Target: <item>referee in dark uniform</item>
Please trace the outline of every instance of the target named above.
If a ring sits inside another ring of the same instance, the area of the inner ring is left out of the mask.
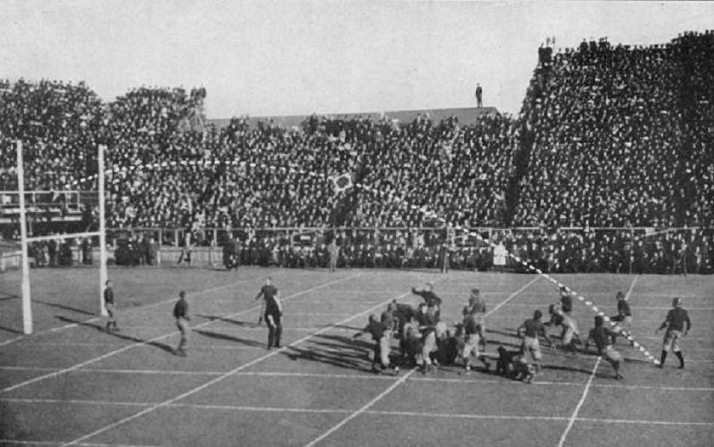
[[[188,304],[185,298],[187,292],[183,291],[179,291],[179,298],[174,307],[173,314],[176,320],[177,326],[181,334],[180,342],[175,351],[176,355],[185,357],[186,355],[185,348],[188,342],[188,333],[190,329],[188,322],[190,321],[188,314]]]
[[[264,318],[269,328],[267,349],[270,350],[273,346],[279,349],[282,331],[282,320],[283,308],[279,298],[279,290],[273,285],[270,277],[268,277],[265,284],[261,289],[255,299],[263,298],[262,312],[259,318],[259,325]]]

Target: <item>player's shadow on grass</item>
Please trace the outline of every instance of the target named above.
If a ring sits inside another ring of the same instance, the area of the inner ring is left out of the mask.
[[[304,360],[318,362],[342,368],[357,370],[371,370],[365,367],[365,362],[369,360],[366,354],[372,350],[373,344],[367,342],[362,340],[354,340],[349,337],[326,335],[320,335],[316,335],[307,347],[303,348],[292,346],[287,347],[286,352],[286,356],[292,360]]]
[[[583,373],[587,375],[589,375],[593,372],[591,370],[585,369],[569,366],[547,365],[543,365],[542,368],[544,370],[569,371],[567,372],[578,372]]]
[[[5,292],[1,291],[0,292],[0,302],[3,301],[8,301],[14,299],[18,299],[22,297],[19,295],[13,294],[9,294]]]
[[[106,332],[104,327],[100,324],[94,324],[65,317],[57,316],[58,319],[64,322],[77,324],[79,326],[95,329],[103,333],[110,335],[119,339],[130,341],[135,343],[144,344],[158,348],[162,350],[173,354],[174,350],[171,346],[157,341],[147,340],[118,332],[115,331],[110,333]]]
[[[55,303],[44,301],[33,299],[33,301],[44,305],[61,309],[66,310],[77,313],[94,316],[95,314],[94,312],[86,311],[87,310],[78,309],[73,307]]]
[[[244,327],[254,328],[259,326],[252,322],[237,320],[232,319],[220,316],[208,315],[196,314],[196,316],[205,319],[212,321],[219,321],[228,323]]]
[[[202,329],[194,329],[193,331],[204,336],[216,339],[234,342],[243,344],[249,346],[262,346],[265,344],[255,341],[241,338],[219,333],[209,331]]]
[[[0,326],[0,330],[3,331],[9,332],[15,334],[23,334],[23,332],[22,330],[14,329],[13,328]]]
[[[327,324],[316,326],[319,328],[328,328],[326,327],[333,328],[342,329],[358,331],[362,329],[362,327],[356,327],[344,325]]]
[[[495,329],[487,328],[486,331],[487,334],[494,334],[506,336],[512,338],[518,338],[517,335],[514,330],[509,331],[505,328],[499,330]]]
[[[365,351],[373,348],[374,344],[369,342],[364,339],[353,339],[352,337],[340,335],[319,334],[313,337],[317,340],[317,344],[327,349],[333,349],[342,352],[354,352],[360,355]]]

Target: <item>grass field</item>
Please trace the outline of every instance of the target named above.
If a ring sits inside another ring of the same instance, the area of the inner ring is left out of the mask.
[[[454,322],[472,287],[479,287],[488,305],[488,355],[494,356],[499,344],[514,349],[519,343],[513,330],[537,308],[544,310],[559,297],[555,285],[534,275],[458,272],[442,275],[429,271],[342,270],[334,274],[321,270],[242,269],[235,271],[173,268],[136,270],[118,268],[110,270],[118,300],[120,333],[103,333],[104,318],[96,317],[97,270],[80,269],[35,270],[32,275],[35,335],[22,337],[18,271],[0,275],[0,445],[371,446],[459,446],[470,445],[517,446],[713,446],[714,437],[714,277],[697,276],[563,275],[556,278],[613,315],[617,290],[628,292],[635,318],[632,331],[638,341],[659,357],[662,339],[654,333],[670,307],[672,295],[682,296],[693,320],[693,330],[682,343],[688,367],[678,371],[676,358],[670,358],[660,370],[624,342],[617,346],[627,359],[623,368],[624,380],[614,380],[611,366],[593,354],[568,355],[544,349],[544,369],[531,386],[478,370],[464,376],[458,367],[444,367],[427,375],[405,368],[396,376],[370,374],[370,340],[366,337],[353,341],[350,336],[366,324],[369,313],[380,313],[391,299],[417,304],[420,298],[410,294],[410,287],[434,280],[437,293],[443,298],[442,317]],[[285,308],[284,348],[266,351],[267,328],[257,325],[259,308],[253,298],[268,273],[282,292]],[[170,313],[179,290],[188,290],[192,328],[187,359],[171,354],[179,336]],[[584,333],[592,326],[593,311],[576,301],[574,313]]]

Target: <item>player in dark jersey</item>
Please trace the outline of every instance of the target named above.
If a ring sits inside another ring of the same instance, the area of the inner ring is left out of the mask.
[[[188,313],[188,304],[185,299],[186,293],[185,291],[179,291],[179,299],[176,303],[173,310],[173,315],[176,320],[177,326],[181,334],[180,342],[175,351],[177,355],[185,357],[186,355],[185,349],[188,342],[188,335],[190,328],[188,323],[190,320]]]
[[[118,330],[116,318],[115,303],[114,295],[113,284],[111,280],[106,280],[106,286],[104,292],[104,304],[108,314],[108,320],[105,327],[106,332],[110,333]]]
[[[659,368],[663,368],[668,353],[671,349],[678,358],[680,362],[679,369],[684,369],[684,358],[679,345],[679,338],[687,335],[691,328],[691,321],[687,311],[682,308],[682,299],[678,297],[673,299],[672,304],[673,308],[668,313],[664,321],[655,333],[657,333],[661,330],[666,328]]]
[[[616,329],[615,333],[621,333],[626,336],[629,334],[629,329],[632,323],[633,319],[630,305],[626,298],[626,295],[622,291],[618,291],[616,297],[618,314],[609,318],[618,324],[619,331]],[[633,345],[633,342],[629,343]]]
[[[425,303],[419,305],[419,312],[416,318],[419,324],[419,329],[422,335],[422,350],[420,358],[421,368],[421,372],[425,374],[432,369],[433,364],[431,356],[437,349],[436,338],[436,331],[439,320],[439,311],[437,305],[429,306]]]
[[[573,306],[573,301],[572,294],[564,285],[560,289],[560,303],[562,312],[567,315],[570,316],[572,312]]]
[[[479,350],[479,346],[481,342],[483,331],[483,314],[477,312],[473,312],[466,306],[463,311],[464,316],[463,321],[464,343],[462,355],[466,374],[471,371],[471,360],[472,356],[480,360],[484,365],[487,371],[492,367]]]
[[[419,324],[416,319],[415,317],[405,324],[402,336],[402,340],[400,340],[400,348],[404,364],[414,365],[418,365],[423,349],[423,343],[421,335],[419,331]]]
[[[598,354],[605,358],[612,366],[615,372],[615,379],[624,379],[620,372],[620,365],[622,361],[622,357],[620,353],[614,349],[613,345],[614,343],[615,332],[603,326],[604,320],[603,316],[594,316],[594,323],[595,327],[590,331],[588,339],[585,344],[585,349],[587,350],[591,341],[595,342],[598,352]]]
[[[541,321],[542,317],[542,311],[536,310],[532,319],[525,320],[520,327],[517,328],[517,335],[523,338],[521,349],[525,362],[534,367],[536,373],[540,371],[541,367],[540,363],[542,359],[542,355],[539,344],[539,336],[543,336],[549,343],[552,348],[554,344],[547,332],[544,323]]]
[[[616,294],[618,314],[615,316],[611,317],[611,320],[620,323],[625,322],[629,324],[632,322],[632,314],[630,306],[626,298],[625,294],[621,291]]]
[[[395,332],[401,337],[404,333],[404,328],[406,324],[410,322],[412,318],[416,316],[417,312],[411,305],[403,303],[398,303],[394,299],[390,305],[392,311],[392,315],[395,321]]]
[[[467,307],[469,314],[477,314],[480,318],[479,326],[480,330],[479,338],[480,336],[480,343],[483,351],[485,351],[487,342],[486,341],[485,332],[486,334],[485,321],[486,305],[485,303],[480,295],[480,290],[476,288],[472,288]],[[466,309],[463,314],[466,315]]]
[[[510,351],[500,345],[497,351],[499,355],[496,367],[496,374],[502,375],[508,378],[516,380],[521,380],[530,384],[535,373],[535,369],[526,363],[520,350]]]
[[[370,315],[368,323],[365,327],[354,335],[352,339],[357,338],[366,333],[370,334],[375,342],[374,352],[372,364],[372,372],[378,373],[390,367],[391,338],[389,336],[389,330],[385,327],[383,323],[379,321],[375,315]],[[399,372],[399,368],[395,365],[393,369],[395,375]],[[381,365],[381,369],[377,369],[377,363]]]
[[[435,307],[438,309],[442,302],[442,299],[437,296],[433,291],[433,284],[429,281],[423,289],[418,290],[412,286],[412,293],[421,296],[428,307]]]
[[[470,313],[477,313],[484,314],[486,311],[486,305],[482,298],[480,294],[480,290],[476,288],[471,290],[468,305]]]
[[[280,348],[280,343],[282,331],[282,321],[283,309],[282,304],[279,299],[279,290],[272,284],[272,280],[269,276],[254,300],[263,299],[261,313],[259,320],[259,325],[264,318],[269,328],[267,349],[274,347]]]
[[[383,325],[388,332],[391,338],[396,330],[398,326],[398,321],[395,314],[397,310],[397,302],[393,301],[388,304],[386,309],[382,312],[380,316],[380,320]]]

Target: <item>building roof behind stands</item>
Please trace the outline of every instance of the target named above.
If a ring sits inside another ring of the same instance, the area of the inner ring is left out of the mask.
[[[473,124],[481,117],[485,115],[495,115],[499,114],[498,110],[494,107],[485,107],[477,108],[468,108],[432,109],[417,110],[364,113],[326,114],[316,116],[324,116],[347,119],[363,117],[378,120],[384,115],[390,118],[398,120],[399,123],[406,123],[411,122],[417,115],[428,115],[435,122],[453,116],[457,117],[460,124]],[[258,122],[269,123],[284,127],[299,127],[304,120],[311,115],[294,115],[292,116],[260,117],[248,117],[248,122],[251,127],[256,127]],[[207,121],[219,128],[227,126],[231,119],[210,119]]]

